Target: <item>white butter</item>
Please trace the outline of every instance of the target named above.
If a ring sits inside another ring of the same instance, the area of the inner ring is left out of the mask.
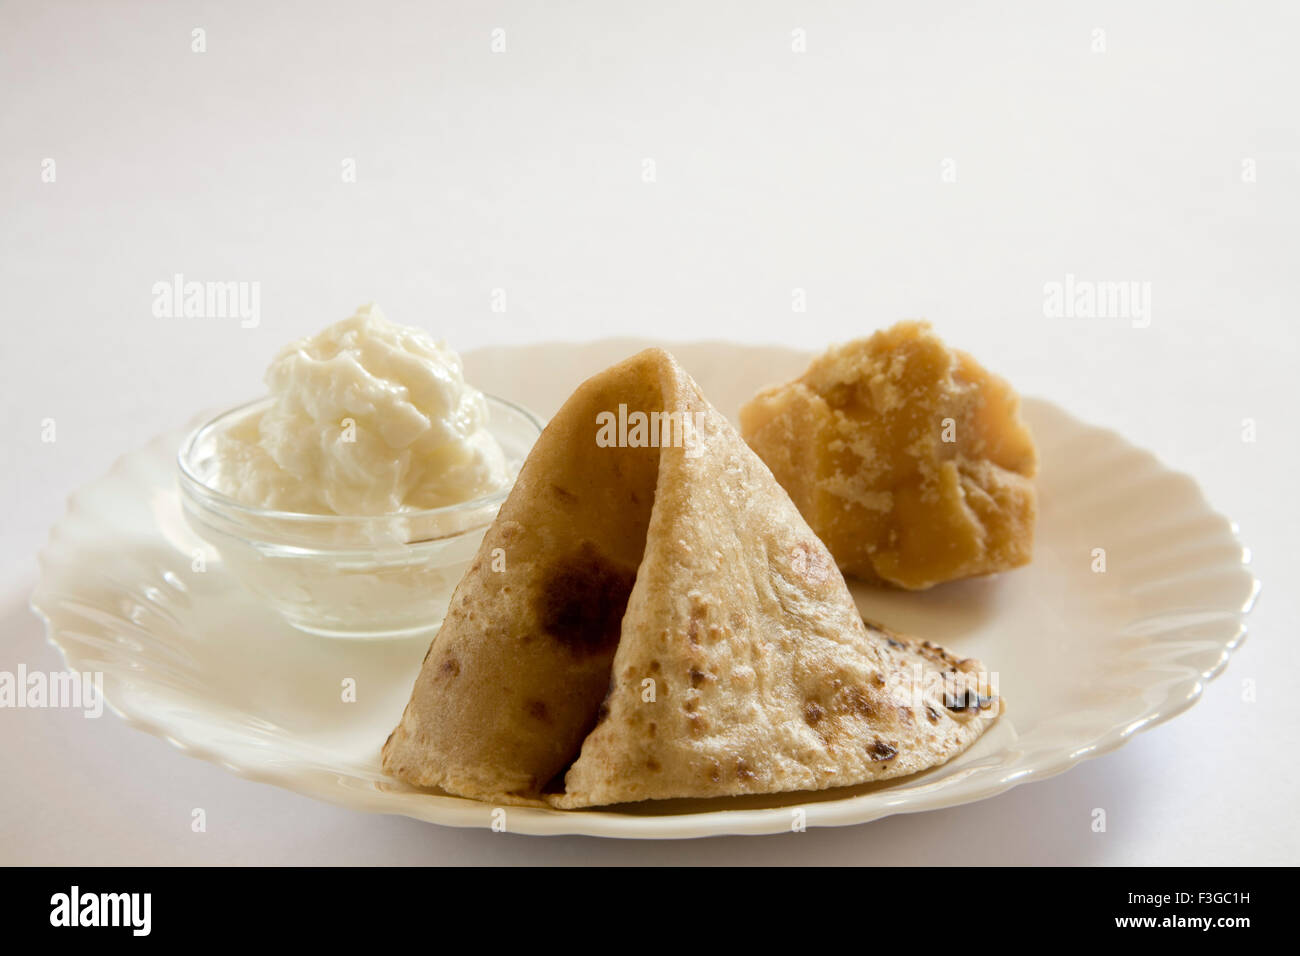
[[[508,479],[503,451],[486,428],[488,412],[483,394],[465,383],[459,356],[423,331],[390,323],[372,304],[314,336],[291,344],[273,361],[265,376],[273,404],[231,427],[219,440],[219,489],[244,504],[283,511],[317,514],[379,515],[462,503],[503,488]]]

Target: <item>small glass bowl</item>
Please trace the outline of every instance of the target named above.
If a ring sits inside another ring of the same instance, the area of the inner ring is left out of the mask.
[[[217,436],[235,422],[266,409],[271,399],[261,399],[224,412],[197,429],[183,443],[177,459],[183,510],[190,526],[215,549],[234,577],[277,610],[294,627],[320,636],[358,638],[401,636],[438,628],[445,616],[453,590],[469,566],[543,425],[523,407],[488,395],[489,428],[505,453],[509,481],[500,491],[451,506],[373,516],[343,516],[294,513],[246,506],[211,486],[218,472]]]

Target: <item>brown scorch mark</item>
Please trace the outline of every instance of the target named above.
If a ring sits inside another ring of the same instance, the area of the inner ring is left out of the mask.
[[[587,654],[608,651],[618,644],[622,619],[635,579],[635,572],[613,562],[589,542],[584,542],[579,549],[550,568],[535,599],[535,609],[545,632],[574,653]]]
[[[896,756],[897,752],[896,748],[878,739],[868,748],[870,757],[872,761],[887,761]]]

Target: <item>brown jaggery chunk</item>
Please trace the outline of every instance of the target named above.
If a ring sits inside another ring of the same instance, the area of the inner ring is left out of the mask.
[[[992,573],[1025,565],[1031,558],[1036,499],[1033,481],[1038,461],[1032,438],[1019,413],[1019,397],[1003,379],[986,371],[966,353],[948,348],[924,321],[906,321],[871,336],[829,349],[796,381],[762,390],[739,411],[743,437],[766,463],[846,574],[916,590],[949,580]]]

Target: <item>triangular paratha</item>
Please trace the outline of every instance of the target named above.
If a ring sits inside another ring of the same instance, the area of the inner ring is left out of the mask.
[[[447,619],[430,647],[404,716],[384,748],[384,768],[409,783],[501,803],[545,803],[570,808],[651,799],[814,790],[909,774],[943,763],[973,743],[1002,706],[980,677],[983,665],[864,625],[834,561],[766,467],[667,352],[651,348],[595,376],[578,388],[541,435],[471,568],[455,591]]]

